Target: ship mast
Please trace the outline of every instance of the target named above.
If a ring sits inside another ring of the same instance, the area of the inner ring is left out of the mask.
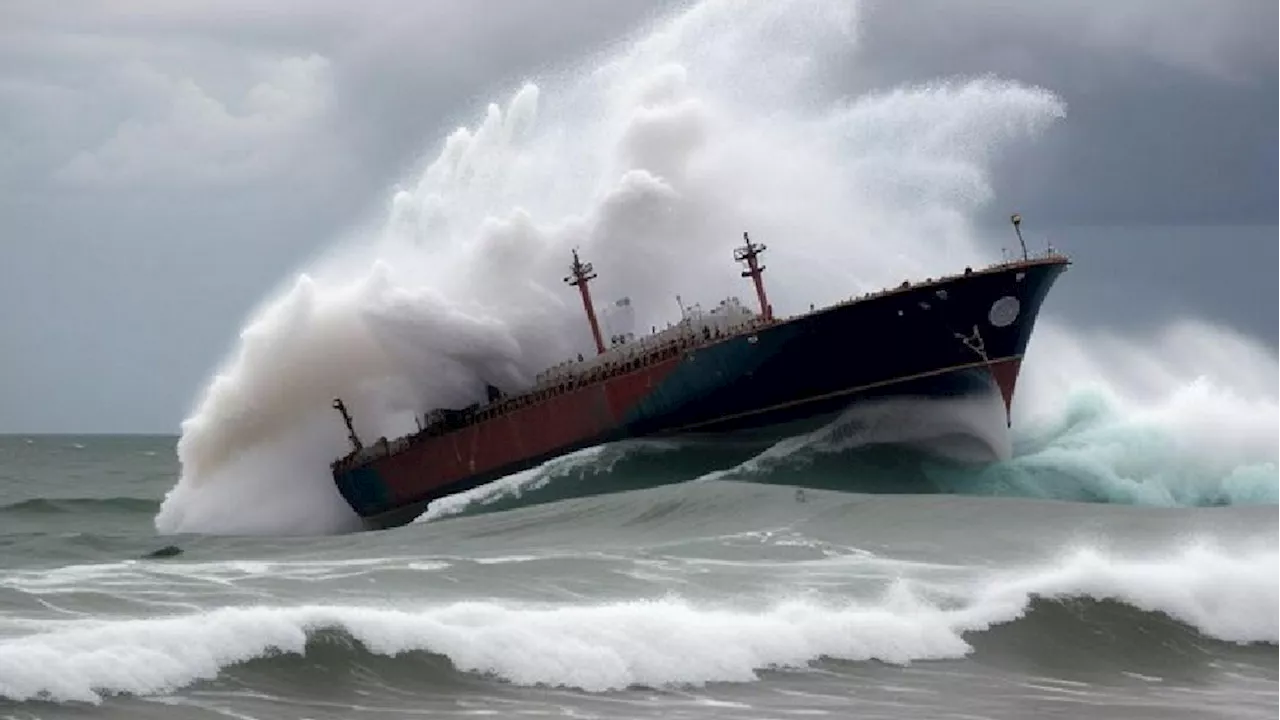
[[[331,405],[341,413],[344,423],[349,433],[349,438],[356,452],[358,452],[363,449],[363,445],[354,429],[351,417],[341,399],[335,398]]]
[[[573,252],[573,263],[571,267],[571,275],[564,278],[565,282],[572,286],[576,286],[579,290],[598,354],[605,352],[602,336],[592,303],[588,285],[589,281],[598,277],[594,274],[592,263],[581,263],[576,248]]]
[[[753,243],[749,240],[748,233],[744,232],[743,236],[745,244],[734,250],[734,261],[747,262],[748,269],[742,272],[742,277],[750,277],[754,284],[763,319],[767,321],[773,320],[772,308],[768,302],[761,275],[766,268],[758,264],[758,257],[768,247],[762,244]]]

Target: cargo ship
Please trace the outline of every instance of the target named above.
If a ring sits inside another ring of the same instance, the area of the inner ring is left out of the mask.
[[[756,308],[728,298],[710,311],[684,310],[680,321],[648,336],[614,335],[606,345],[588,285],[597,276],[575,249],[566,282],[579,291],[596,355],[562,363],[539,374],[533,386],[509,395],[489,386],[486,401],[463,408],[437,408],[421,416],[415,433],[364,445],[341,398],[333,401],[349,433],[353,450],[330,465],[338,490],[370,530],[411,523],[434,500],[465,491],[579,449],[630,438],[746,434],[787,430],[828,421],[856,401],[887,396],[952,397],[981,392],[999,392],[1009,421],[1018,373],[1042,302],[1069,259],[1051,248],[1034,256],[1027,251],[1017,214],[1011,218],[1022,250],[1021,257],[943,277],[910,282],[786,318],[775,317],[767,296],[760,259],[766,248],[745,234],[733,256],[755,287]]]

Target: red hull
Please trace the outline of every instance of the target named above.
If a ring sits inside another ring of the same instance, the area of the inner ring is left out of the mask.
[[[492,472],[524,459],[548,454],[581,441],[606,435],[622,424],[624,415],[666,378],[681,360],[676,356],[610,379],[600,384],[553,394],[546,398],[447,435],[415,440],[414,451],[390,455],[379,462],[394,503],[412,502],[437,489],[474,475]]]

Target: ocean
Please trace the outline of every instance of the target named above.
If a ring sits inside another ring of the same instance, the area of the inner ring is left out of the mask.
[[[1079,435],[1031,438],[1015,433],[1012,458],[982,469],[915,447],[860,444],[847,424],[811,441],[782,444],[768,452],[664,442],[597,447],[432,508],[422,521],[390,531],[320,536],[157,535],[153,519],[180,472],[173,436],[6,436],[0,442],[0,715],[7,718],[384,718],[393,717],[764,718],[807,717],[910,718],[1274,718],[1277,711],[1277,507],[1273,499],[1253,503],[1205,495],[1191,508],[1123,491],[1108,499],[1082,478],[1082,466],[1045,461]]]
[[[1276,718],[1279,567],[1276,352],[1272,306],[1255,302],[1270,265],[1221,248],[1274,241],[1274,229],[1187,229],[1206,251],[1196,267],[1171,267],[1166,228],[1056,231],[1028,212],[1023,227],[1031,252],[1051,244],[1080,259],[1048,296],[1020,375],[1011,434],[1001,404],[902,401],[857,407],[827,427],[761,448],[720,441],[628,442],[585,450],[432,505],[415,524],[365,533],[334,488],[327,465],[350,448],[332,399],[341,397],[365,441],[408,433],[426,410],[474,403],[490,385],[509,391],[531,386],[537,373],[593,347],[577,296],[560,282],[574,250],[596,269],[592,289],[608,337],[643,336],[700,307],[751,294],[731,254],[744,232],[768,245],[766,285],[779,317],[1006,257],[1015,248],[999,168],[1052,172],[1052,162],[1020,153],[1072,116],[1064,97],[1012,77],[941,77],[885,88],[863,73],[861,3],[844,0],[705,1],[684,3],[603,49],[498,88],[475,88],[493,101],[431,138],[366,213],[305,247],[310,257],[260,302],[201,385],[175,388],[163,347],[130,347],[129,366],[155,383],[84,421],[126,423],[147,405],[176,425],[178,395],[192,399],[177,436],[0,436],[0,718],[803,718]],[[898,338],[865,334],[831,341],[851,362]],[[205,244],[209,253],[244,253],[251,237]],[[343,156],[315,140],[316,157]]]

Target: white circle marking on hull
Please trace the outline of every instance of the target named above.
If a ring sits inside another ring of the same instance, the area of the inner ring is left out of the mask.
[[[990,324],[996,327],[1005,327],[1013,323],[1018,317],[1020,310],[1020,303],[1017,298],[1010,296],[1004,296],[994,302],[990,309],[988,317]]]

